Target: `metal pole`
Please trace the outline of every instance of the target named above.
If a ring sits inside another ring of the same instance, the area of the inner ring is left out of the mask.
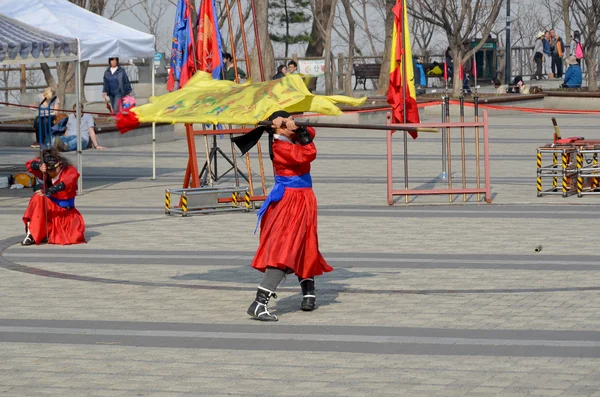
[[[476,185],[479,190],[480,186],[480,148],[479,131],[479,127],[475,127],[475,138],[476,152],[475,156],[476,164]],[[479,122],[479,108],[478,110],[479,103],[479,99],[476,91],[476,95],[474,98],[474,110],[475,122]],[[477,201],[480,202],[481,196],[479,192],[477,195]]]
[[[461,127],[461,148],[462,182],[462,188],[466,190],[466,163],[465,140],[465,131],[464,127]],[[461,95],[460,100],[460,122],[463,123],[464,121],[464,96]],[[467,194],[463,192],[463,201],[466,202],[467,200]]]
[[[76,93],[76,117],[77,143],[78,171],[80,175],[78,182],[78,193],[79,195],[83,194],[83,182],[82,184],[83,174],[82,170],[83,166],[82,158],[81,123],[81,79],[80,60],[77,60],[76,63],[75,77],[76,81],[75,83]],[[80,43],[78,39],[78,52],[79,58],[81,55]]]
[[[406,107],[407,94],[410,95],[410,91],[406,74],[406,49],[405,42],[407,37],[403,33],[402,40],[402,85],[403,107],[403,123],[407,124],[407,105]],[[403,134],[404,158],[404,178],[405,190],[409,190],[408,173],[408,134],[405,130]],[[402,11],[402,32],[406,32],[405,20],[405,16],[407,11],[403,6]],[[408,204],[409,200],[409,196],[405,194],[405,203]]]
[[[442,128],[442,139],[441,137],[442,145],[442,171],[438,178],[444,180],[448,178],[447,169],[447,161],[446,144],[445,146],[446,138],[446,128]],[[441,108],[442,112],[441,117],[441,121],[444,122],[445,117],[446,113],[445,106],[445,96],[441,104]]]
[[[451,154],[451,143],[450,128],[447,128],[446,141],[447,150],[448,178],[448,187],[451,191],[452,187],[452,177]],[[446,123],[450,123],[449,101],[449,97],[446,96],[445,100],[446,102]],[[452,194],[449,194],[449,202],[452,203]]]
[[[231,52],[233,64],[235,78],[235,82],[239,84],[239,77],[237,69],[237,59],[233,34],[232,23],[230,13],[229,1],[227,0],[225,2],[226,10],[228,25],[230,42],[231,48]],[[239,23],[243,24],[243,20]]]
[[[156,180],[156,124],[154,121],[152,124],[152,180]],[[152,69],[151,94],[153,98],[155,95],[155,77],[156,69],[154,64],[152,64]]]
[[[505,70],[505,84],[508,85],[510,84],[511,74],[511,54],[510,31],[510,0],[507,0],[506,11],[506,42],[505,57],[506,61]]]
[[[249,80],[251,77],[251,64],[250,57],[247,46],[247,42],[245,32],[244,19],[242,9],[241,0],[237,0],[237,5],[239,17],[240,25],[240,29],[244,52],[246,63],[246,73]]]

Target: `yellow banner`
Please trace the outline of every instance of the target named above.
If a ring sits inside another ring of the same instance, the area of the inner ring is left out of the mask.
[[[140,122],[185,123],[253,125],[268,118],[274,111],[283,110],[290,112],[313,112],[328,115],[341,115],[342,111],[334,104],[341,103],[356,106],[363,104],[367,98],[353,98],[345,96],[323,96],[311,94],[299,75],[290,74],[283,78],[267,82],[238,84],[225,80],[213,80],[210,74],[198,71],[181,89],[161,96],[151,98],[151,103],[131,109],[137,116]]]

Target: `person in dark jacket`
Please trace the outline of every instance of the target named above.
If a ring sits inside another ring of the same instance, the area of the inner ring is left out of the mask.
[[[277,69],[277,73],[273,76],[273,80],[279,79],[280,78],[285,77],[286,73],[287,73],[287,69],[285,65],[279,65]]]
[[[566,61],[569,66],[567,70],[565,75],[564,82],[561,86],[563,88],[580,88],[582,84],[582,71],[579,65],[575,56],[570,56]]]
[[[119,64],[119,60],[116,56],[109,59],[109,66],[104,73],[103,82],[103,95],[105,102],[108,95],[113,112],[117,112],[120,111],[121,107],[122,98],[132,93],[132,88],[128,77],[124,69]]]

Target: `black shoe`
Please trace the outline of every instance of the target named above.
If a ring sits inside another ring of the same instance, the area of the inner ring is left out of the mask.
[[[270,298],[273,297],[275,300],[277,297],[275,293],[259,286],[257,290],[256,300],[251,304],[247,311],[248,314],[257,320],[264,321],[279,321],[276,315],[270,313],[267,306]]]
[[[35,242],[31,234],[28,233],[24,240],[21,243],[22,246],[26,246],[35,245]]]
[[[303,295],[303,299],[301,303],[301,310],[306,311],[311,311],[315,310],[316,306],[316,299],[314,282],[314,278],[310,278],[302,279],[299,276],[299,279]]]

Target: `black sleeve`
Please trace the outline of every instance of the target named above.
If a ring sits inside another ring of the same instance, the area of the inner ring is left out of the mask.
[[[300,145],[304,146],[305,145],[310,144],[313,140],[307,129],[303,127],[300,127],[295,131],[297,139]]]
[[[61,191],[66,189],[64,182],[60,182],[55,185],[52,186],[46,191],[50,194],[55,194]]]
[[[30,165],[33,170],[40,170],[40,162],[36,161],[35,161],[30,164]]]

